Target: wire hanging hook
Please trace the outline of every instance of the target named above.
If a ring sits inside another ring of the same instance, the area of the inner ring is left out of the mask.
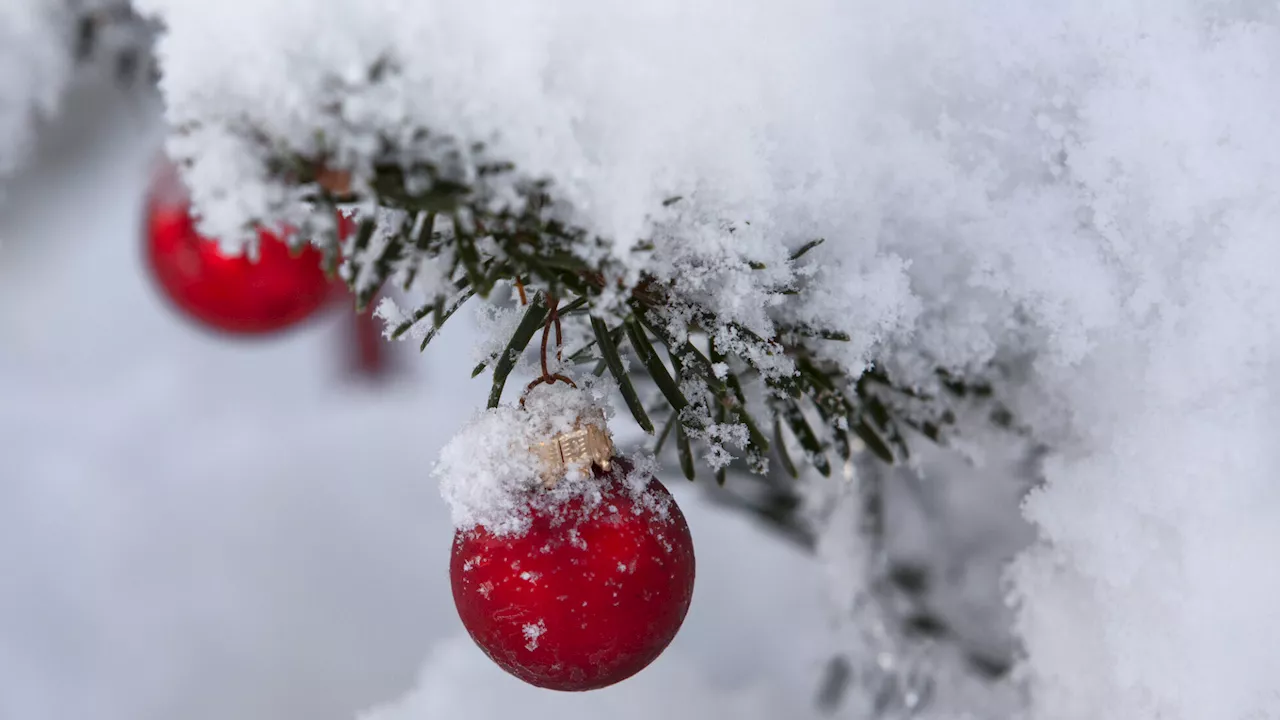
[[[554,327],[556,342],[556,353],[557,363],[562,362],[562,328],[558,311],[558,299],[548,294],[548,313],[544,325],[540,351],[540,358],[542,375],[530,382],[520,397],[520,406],[524,408],[526,396],[533,388],[541,384],[553,384],[557,382],[563,382],[577,389],[576,383],[565,375],[551,372],[548,363],[548,343],[552,328]]]

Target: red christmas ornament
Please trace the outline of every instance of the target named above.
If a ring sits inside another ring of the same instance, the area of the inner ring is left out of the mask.
[[[352,374],[356,377],[374,380],[384,380],[390,374],[391,370],[389,358],[384,347],[387,342],[382,333],[382,322],[374,316],[373,309],[358,313],[352,313],[348,331],[351,336],[349,362]]]
[[[264,230],[259,232],[259,259],[226,255],[215,241],[197,233],[187,197],[171,168],[166,168],[159,176],[148,199],[146,218],[146,256],[158,286],[183,313],[216,330],[239,335],[259,335],[281,331],[314,316],[333,296],[332,284],[321,267],[322,253],[308,245],[295,255],[280,238]]]
[[[564,691],[587,691],[615,684],[641,671],[662,653],[679,630],[691,602],[695,575],[693,544],[686,521],[670,494],[655,477],[640,496],[633,494],[623,480],[632,465],[624,459],[604,460],[609,469],[591,466],[602,496],[588,508],[579,497],[548,511],[535,506],[530,529],[517,537],[495,536],[482,527],[456,533],[450,568],[453,594],[461,620],[476,643],[503,669],[537,687]]]
[[[343,306],[343,310],[350,316],[345,322],[347,339],[343,342],[347,353],[346,362],[349,374],[354,378],[372,381],[384,381],[394,374],[393,359],[386,350],[387,341],[383,334],[383,322],[373,314],[379,300],[376,294],[363,312],[353,312],[356,297],[342,280],[335,280],[334,285],[334,303]],[[352,218],[340,212],[338,216],[338,233],[340,238],[348,237],[357,231],[358,225]]]

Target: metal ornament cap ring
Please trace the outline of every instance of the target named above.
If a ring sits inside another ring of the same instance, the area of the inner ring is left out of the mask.
[[[610,469],[615,450],[611,437],[606,427],[603,412],[598,412],[598,418],[578,418],[573,430],[557,434],[545,441],[534,444],[531,449],[538,458],[543,485],[549,489],[559,482],[572,466],[589,473],[591,465],[598,465],[606,472]]]

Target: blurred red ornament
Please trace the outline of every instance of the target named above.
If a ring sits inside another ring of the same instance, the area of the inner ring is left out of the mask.
[[[353,313],[349,333],[353,336],[350,343],[352,349],[350,359],[351,368],[356,376],[379,380],[389,375],[391,371],[390,359],[384,347],[386,341],[382,333],[382,322],[373,315],[373,311],[370,309],[363,312]]]
[[[661,654],[680,629],[691,601],[696,571],[692,540],[686,521],[669,492],[653,477],[643,495],[651,502],[637,502],[622,482],[631,464],[618,457],[608,471],[593,465],[594,476],[600,481],[601,500],[588,510],[576,498],[550,512],[535,509],[531,529],[519,536],[496,536],[481,528],[456,533],[450,568],[454,599],[464,626],[483,651],[506,671],[535,686],[562,691],[584,691],[606,687],[637,674]]]
[[[261,335],[282,331],[314,316],[333,296],[333,284],[321,267],[322,253],[308,244],[295,253],[277,236],[264,230],[259,231],[259,256],[256,261],[244,256],[226,255],[214,240],[198,234],[186,192],[172,167],[165,166],[155,179],[147,203],[145,233],[147,261],[157,283],[173,304],[188,316],[213,329],[234,335]]]
[[[384,379],[392,373],[391,359],[385,349],[386,341],[382,334],[381,321],[373,315],[378,302],[378,296],[373,297],[364,311],[354,311],[356,298],[344,281],[339,278],[334,280],[333,291],[334,302],[351,318],[345,321],[348,352],[347,362],[350,373],[356,377],[375,380]],[[338,232],[340,238],[348,238],[358,231],[359,224],[351,217],[341,211],[338,215]]]

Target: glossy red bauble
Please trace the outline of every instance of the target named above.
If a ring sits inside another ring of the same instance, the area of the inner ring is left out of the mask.
[[[514,537],[494,536],[482,528],[456,533],[450,569],[453,592],[459,615],[474,641],[503,669],[537,687],[566,691],[594,690],[625,680],[648,666],[671,642],[685,618],[692,597],[695,569],[692,540],[686,521],[670,495],[657,479],[652,479],[638,501],[620,480],[630,465],[618,458],[611,472],[595,471],[604,497],[588,509],[580,499],[570,501],[552,513],[536,509],[529,531]]]
[[[184,314],[215,330],[238,335],[258,335],[284,330],[314,315],[334,297],[333,283],[323,272],[321,252],[308,245],[295,255],[279,237],[261,230],[258,260],[225,254],[215,241],[198,234],[186,197],[171,172],[161,173],[148,201],[145,231],[146,257],[158,286]]]

